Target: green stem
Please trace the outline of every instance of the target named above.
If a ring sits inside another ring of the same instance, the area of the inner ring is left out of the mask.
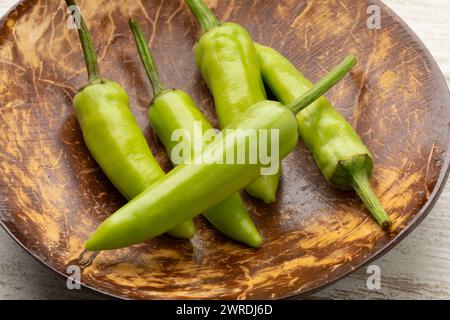
[[[388,229],[392,225],[392,221],[382,206],[376,195],[370,185],[369,179],[367,175],[364,171],[356,171],[350,170],[349,173],[352,181],[352,185],[355,190],[369,211],[373,217],[384,230]]]
[[[83,51],[87,69],[89,80],[88,80],[90,84],[102,81],[101,77],[96,53],[91,36],[82,16],[80,15],[80,27],[78,30],[79,36],[81,43]],[[72,0],[66,0],[66,4],[70,7],[71,6],[76,6],[76,3]]]
[[[349,55],[336,67],[330,72],[315,84],[314,87],[309,90],[302,95],[287,106],[294,114],[296,114],[313,103],[313,102],[319,98],[335,85],[338,82],[351,70],[356,63],[356,57],[353,55]]]
[[[217,18],[208,7],[203,0],[185,0],[190,9],[193,13],[197,20],[200,24],[204,33],[209,31],[220,25],[220,21]]]
[[[164,85],[161,81],[158,72],[154,59],[146,42],[145,37],[137,22],[131,19],[130,18],[129,23],[133,33],[139,55],[143,64],[147,74],[152,86],[155,96],[157,96],[166,89]]]

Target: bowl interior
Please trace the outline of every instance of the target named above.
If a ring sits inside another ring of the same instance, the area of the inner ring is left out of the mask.
[[[372,183],[377,194],[394,221],[393,234],[383,233],[369,216],[354,193],[338,191],[327,185],[302,142],[283,163],[283,177],[276,204],[267,205],[244,195],[248,208],[265,239],[265,245],[257,250],[247,248],[223,237],[201,217],[196,219],[199,231],[193,241],[180,241],[163,236],[139,245],[99,254],[91,266],[83,270],[82,283],[99,291],[125,298],[275,298],[307,292],[336,280],[393,245],[428,212],[447,175],[450,113],[448,89],[434,61],[415,35],[387,8],[379,2],[372,2],[382,7],[382,30],[367,29],[367,6],[373,1],[297,1],[293,0],[217,1],[209,0],[209,4],[221,19],[238,22],[249,30],[255,41],[271,46],[285,54],[314,82],[349,52],[357,54],[359,65],[327,95],[339,110],[352,124],[373,153],[375,165]],[[107,217],[126,202],[106,178],[88,152],[72,109],[72,98],[87,78],[77,32],[66,27],[68,16],[63,1],[22,1],[2,22],[0,29],[0,158],[1,223],[35,257],[64,275],[68,265],[80,263],[77,259],[89,234]],[[210,95],[195,66],[193,50],[200,29],[182,0],[125,1],[87,0],[78,2],[96,43],[103,75],[120,83],[129,93],[132,109],[161,165],[168,171],[171,167],[163,148],[149,125],[146,117],[151,91],[135,49],[128,23],[130,16],[142,22],[165,84],[190,92],[212,123],[217,123]]]

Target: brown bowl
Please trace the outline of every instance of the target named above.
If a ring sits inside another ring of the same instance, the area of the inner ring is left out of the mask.
[[[449,164],[450,95],[445,82],[433,58],[407,26],[385,6],[377,1],[299,1],[291,0],[217,1],[209,0],[209,4],[221,19],[240,23],[248,29],[255,40],[280,50],[314,81],[351,52],[358,56],[359,66],[327,95],[352,123],[374,154],[375,168],[372,183],[383,204],[394,220],[393,234],[385,234],[371,219],[355,194],[337,191],[327,184],[302,143],[283,163],[283,177],[277,203],[268,206],[246,196],[248,207],[265,238],[265,245],[259,250],[249,249],[222,236],[200,217],[195,220],[200,231],[192,241],[178,241],[165,236],[121,250],[101,253],[82,274],[82,283],[86,286],[113,296],[138,299],[277,298],[306,293],[331,283],[390,249],[425,217],[436,200],[446,180]],[[64,1],[26,1],[19,3],[0,23],[0,162],[1,224],[31,254],[60,274],[66,274],[68,265],[75,264],[90,233],[125,201],[107,180],[86,149],[72,109],[72,97],[87,78],[77,34],[66,27],[67,13]],[[182,0],[124,1],[86,0],[79,3],[96,43],[104,76],[119,81],[129,93],[133,110],[161,164],[169,171],[170,166],[163,148],[148,125],[146,113],[151,93],[133,43],[127,20],[132,17],[142,22],[166,83],[189,92],[202,107],[208,118],[217,123],[209,93],[194,64],[193,48],[200,29]],[[367,28],[367,6],[377,4],[382,10],[382,29],[373,31]]]

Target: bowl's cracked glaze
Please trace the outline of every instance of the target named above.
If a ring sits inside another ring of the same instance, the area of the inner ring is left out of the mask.
[[[125,249],[101,253],[82,274],[82,284],[102,292],[123,298],[199,298],[279,298],[311,291],[334,281],[391,247],[427,214],[447,177],[450,112],[448,88],[432,57],[412,32],[387,8],[379,2],[344,0],[336,1],[256,0],[217,1],[209,0],[209,4],[221,19],[238,22],[247,28],[256,41],[272,46],[286,55],[311,79],[316,80],[349,52],[358,55],[359,66],[327,95],[354,126],[374,154],[375,166],[372,183],[383,204],[394,220],[393,234],[383,233],[368,215],[355,194],[339,192],[328,186],[302,143],[283,163],[283,177],[277,203],[267,206],[246,196],[248,207],[266,241],[260,250],[250,249],[228,240],[216,232],[201,218],[196,219],[200,231],[192,241],[176,241],[165,236]],[[76,31],[66,28],[67,14],[65,2],[56,0],[23,1],[2,20],[0,28],[0,216],[2,224],[17,241],[36,257],[61,274],[65,273],[67,265],[75,263],[89,234],[109,215],[124,204],[124,200],[107,180],[86,149],[72,109],[71,99],[87,77]],[[170,165],[162,147],[147,124],[146,111],[151,98],[150,89],[136,52],[127,19],[133,17],[142,23],[158,62],[163,80],[192,94],[210,120],[217,124],[209,93],[194,64],[193,49],[199,28],[182,0],[122,1],[80,0],[79,4],[95,41],[103,74],[124,86],[130,95],[132,108],[159,161],[169,171]],[[375,2],[382,8],[382,30],[369,30],[366,25],[367,7]]]

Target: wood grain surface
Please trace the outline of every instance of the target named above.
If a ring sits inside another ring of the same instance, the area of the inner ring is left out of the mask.
[[[362,282],[363,289],[361,289],[361,292],[367,291],[367,289],[364,289],[365,282],[364,279],[367,276],[363,275],[362,275],[361,279],[363,283]],[[315,66],[309,66],[310,70],[314,70],[318,71],[322,68]],[[344,113],[347,112],[346,116],[347,115],[348,116],[352,114],[352,110],[347,110],[343,109],[345,110],[340,110],[344,112]],[[292,54],[292,57],[295,62],[295,53],[288,51],[287,54]],[[331,96],[336,100],[338,97],[336,94],[336,90]],[[208,103],[205,99],[198,99],[204,102],[201,104],[204,105]],[[308,70],[308,65],[305,61],[304,69],[303,67],[304,70]],[[389,271],[384,267],[381,269],[384,271],[386,271],[386,276]],[[426,193],[429,187],[430,186],[425,186],[424,192]],[[433,187],[433,179],[432,178],[430,183],[431,185],[431,190]],[[258,34],[255,30],[251,30],[254,35]],[[372,227],[369,220],[367,223],[370,227],[368,228],[372,228]],[[312,59],[311,57],[302,57],[305,58],[307,62],[308,60],[309,59],[307,58]],[[377,150],[376,146],[372,146],[373,151],[374,149]],[[285,179],[288,181],[286,183],[289,187],[289,179]],[[141,103],[142,105],[142,109],[144,109],[145,105]],[[401,281],[399,282],[396,283],[398,284],[400,288]],[[322,55],[323,59],[325,59],[326,55]],[[255,208],[257,208],[255,211],[258,212],[257,207],[257,205],[255,205]],[[337,293],[338,291],[339,293],[339,288],[335,289]],[[369,140],[368,144],[369,142],[370,144],[370,134],[368,138]],[[328,295],[331,297],[333,297],[332,293]],[[232,13],[231,16],[232,17],[237,20],[235,16],[234,18]],[[257,39],[263,42],[264,39]],[[347,8],[352,8],[352,6],[347,6]],[[417,92],[417,88],[421,86],[417,86],[415,88]],[[312,76],[315,73],[311,71]],[[376,231],[370,231],[371,234]],[[395,287],[395,281],[393,284],[393,287]],[[321,294],[315,295],[320,297]],[[382,154],[382,150],[378,151]],[[289,198],[289,194],[285,195]],[[328,188],[325,187],[327,191],[328,193]],[[415,172],[417,172],[417,170],[412,170]],[[328,290],[333,290],[332,288],[330,289],[326,289]],[[445,288],[443,288],[444,293],[445,292]],[[359,276],[362,273],[358,273]],[[79,80],[74,80],[75,82]],[[402,190],[403,192],[404,195],[404,190]],[[351,43],[352,43],[351,39],[350,42]],[[330,191],[331,193],[334,191]],[[325,290],[325,294],[327,294],[326,292]],[[388,189],[392,189],[392,186],[391,188]],[[359,211],[360,209],[356,210]],[[426,86],[427,85],[423,86],[426,87]],[[273,277],[272,276],[271,281]],[[339,285],[340,284],[336,285],[339,286]],[[383,294],[381,293],[380,293],[381,295]],[[418,48],[413,48],[416,49]],[[301,152],[300,155],[302,154]],[[425,197],[426,199],[426,194]],[[402,227],[404,226],[399,226]],[[346,249],[341,249],[344,250]],[[423,89],[422,87],[421,89]],[[365,94],[367,94],[366,92]],[[380,162],[382,162],[381,160]],[[428,170],[427,172],[429,172]],[[393,192],[392,190],[391,192]],[[283,207],[282,205],[281,207]],[[363,220],[365,221],[367,220]],[[363,222],[365,223],[367,222]],[[435,228],[434,230],[436,230]],[[387,279],[389,279],[388,277]],[[332,292],[334,291],[330,291]],[[81,68],[80,69],[81,71]],[[347,84],[348,86],[348,83]],[[401,178],[400,179],[401,181]],[[401,186],[401,183],[400,184]],[[400,189],[401,191],[401,188]],[[395,195],[395,192],[394,193]],[[345,231],[344,232],[345,234]],[[319,260],[320,262],[320,259]]]

